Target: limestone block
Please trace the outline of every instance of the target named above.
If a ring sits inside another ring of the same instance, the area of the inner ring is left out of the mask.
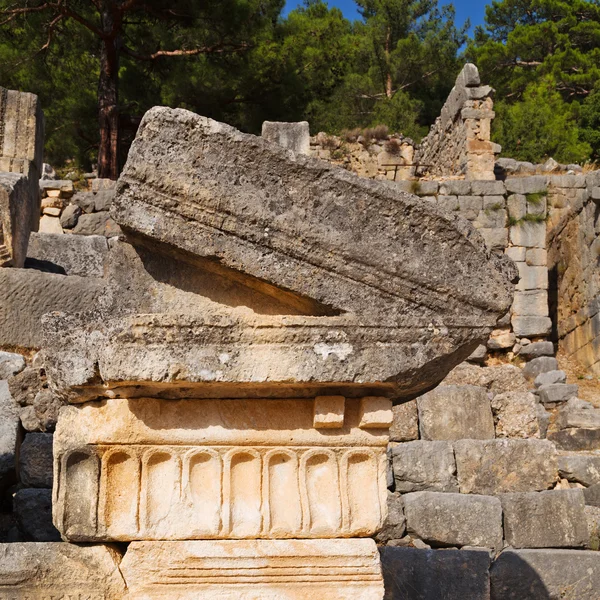
[[[39,220],[39,212],[37,198],[33,203],[30,192],[30,186],[27,177],[14,173],[0,173],[0,267],[4,266],[23,267],[27,251],[28,241],[32,226],[33,214],[38,211],[37,217]],[[2,91],[0,87],[0,99]]]
[[[79,312],[93,308],[104,289],[104,281],[95,278],[67,277],[60,275],[39,272],[31,269],[1,269],[0,274],[0,345],[14,345],[22,347],[41,347],[42,343],[41,316],[53,311]]]
[[[513,302],[512,311],[515,317],[533,316],[538,317],[548,317],[549,313],[548,300],[548,294],[547,290],[532,290],[528,291],[517,291]]]
[[[117,182],[113,180],[106,178],[96,178],[91,180],[91,191],[95,194],[107,190],[115,190]]]
[[[506,364],[488,367],[480,367],[475,365],[461,364],[452,371],[442,384],[447,385],[472,385],[486,388],[489,392],[496,393],[501,393],[509,391],[528,391],[528,384],[520,368],[513,365]]]
[[[531,248],[527,250],[525,259],[528,265],[533,266],[547,266],[548,263],[547,250],[542,248]]]
[[[387,496],[387,516],[382,528],[377,534],[375,538],[378,543],[386,543],[392,540],[399,540],[404,536],[406,529],[406,520],[404,514],[403,496],[397,492],[392,492],[388,491]]]
[[[478,228],[492,228],[504,229],[507,223],[507,212],[503,209],[489,208],[484,210],[480,210],[476,218],[474,225]]]
[[[392,407],[393,417],[393,422],[389,431],[390,441],[399,442],[405,442],[419,439],[417,400],[412,400]]]
[[[437,441],[413,441],[396,445],[392,450],[393,467],[396,491],[403,493],[421,491],[458,492],[458,487],[456,479],[456,466],[452,446],[449,442]]]
[[[276,122],[264,121],[262,127],[262,137],[269,141],[277,144],[288,150],[290,150],[298,154],[306,155],[310,155],[310,137],[309,124],[307,121],[297,122]]]
[[[19,435],[19,413],[17,405],[11,396],[6,381],[0,381],[0,488],[2,487],[4,477],[16,468],[16,461],[17,443]]]
[[[491,250],[503,250],[508,244],[508,228],[482,228],[478,230],[485,242],[487,248]]]
[[[585,505],[583,491],[576,489],[569,490],[555,490],[536,493],[523,493],[501,494],[501,499],[504,518],[504,533],[507,543],[516,548],[566,548],[585,547],[589,537],[587,522],[584,509]]]
[[[583,489],[583,493],[585,500],[585,504],[589,506],[596,507],[600,507],[600,484],[595,484],[587,488]]]
[[[573,428],[594,429],[600,429],[600,409],[595,408],[591,403],[581,401],[575,398],[571,398],[558,412],[556,423],[559,429]]]
[[[586,179],[586,175],[581,174],[577,175],[565,174],[567,175],[555,175],[551,177],[549,181],[553,187],[564,188],[585,188],[587,184]]]
[[[440,386],[434,390],[418,398],[419,425],[421,440],[457,440],[466,438],[473,439],[494,439],[494,425],[490,403],[485,388],[465,385],[467,386]]]
[[[546,223],[527,222],[520,223],[510,228],[510,241],[517,246],[523,246],[529,248],[545,248],[546,244]]]
[[[593,485],[600,484],[600,455],[565,454],[558,457],[558,466],[560,476],[572,482],[579,483],[587,487]]]
[[[78,220],[82,213],[82,209],[78,205],[74,204],[69,204],[63,211],[61,215],[60,222],[63,229],[70,229],[74,228],[77,224]]]
[[[523,600],[524,589],[528,600],[545,600],[557,598],[568,600],[597,600],[600,584],[600,553],[592,551],[532,549],[514,550],[510,549],[503,552],[496,560],[491,568],[492,600]]]
[[[542,440],[499,439],[482,441],[476,440],[461,440],[453,443],[456,461],[458,481],[461,493],[471,493],[487,495],[494,495],[506,492],[519,492],[545,490],[553,484],[557,475],[557,459],[554,445],[550,441]]]
[[[502,510],[500,500],[495,497],[447,493],[425,492],[416,492],[403,495],[404,507],[408,533],[416,536],[427,543],[438,546],[477,546],[489,548],[497,551],[502,548]]]
[[[24,486],[28,487],[51,488],[53,479],[53,468],[52,447],[53,435],[50,433],[42,433],[34,432],[26,435],[20,447],[19,460],[19,479]]]
[[[600,507],[590,506],[586,505],[585,510],[586,518],[587,516],[588,529],[590,536],[587,549],[596,550],[600,549]]]
[[[440,182],[439,193],[442,195],[447,195],[466,196],[471,194],[471,182],[464,180],[448,180],[446,181]]]
[[[577,397],[578,391],[578,386],[575,384],[551,384],[542,386],[536,390],[536,394],[539,396],[540,400],[543,404],[554,404],[567,401],[571,398]]]
[[[106,238],[102,236],[59,236],[51,234],[33,233],[30,240],[27,258],[27,267],[45,271],[84,277],[95,277],[100,278],[104,276],[104,270],[108,255],[108,244]]]
[[[524,262],[526,259],[526,248],[517,246],[512,246],[505,249],[505,253],[515,262]]]
[[[487,348],[485,344],[481,344],[468,356],[467,360],[472,363],[483,363],[487,355]]]
[[[508,197],[507,202],[507,207],[509,216],[513,219],[519,221],[525,216],[527,211],[527,207],[526,196],[519,194],[513,194]]]
[[[380,549],[386,591],[385,600],[490,600],[490,583],[489,578],[490,556],[488,550],[432,550],[386,546]]]
[[[45,489],[26,488],[20,489],[13,495],[13,508],[19,529],[26,541],[43,542],[51,542],[60,541],[61,538],[59,533],[52,523],[52,499],[51,490]]]
[[[47,318],[46,333],[55,358],[48,364],[48,376],[60,393],[84,400],[112,394],[126,382],[136,381],[137,395],[152,396],[157,386],[180,390],[185,381],[207,390],[211,385],[251,384],[275,394],[281,385],[302,387],[302,394],[410,398],[431,387],[470,352],[477,341],[486,337],[499,317],[508,311],[512,298],[512,263],[490,254],[468,224],[382,182],[369,181],[318,160],[292,154],[263,139],[241,133],[228,126],[180,109],[154,108],[146,114],[120,180],[110,213],[139,252],[145,244],[167,264],[185,262],[204,276],[205,286],[196,292],[196,306],[184,315],[175,310],[152,314],[142,311],[122,316],[117,305],[95,322],[56,315]],[[231,355],[231,340],[236,340],[236,353]]]
[[[491,336],[487,343],[487,348],[490,350],[504,350],[512,348],[516,342],[516,335],[509,329],[499,329],[493,331]]]
[[[589,451],[600,450],[600,430],[596,430],[575,428],[570,428],[548,434],[548,439],[555,443],[558,449],[568,451]]]
[[[317,598],[337,600],[381,600],[384,592],[379,555],[374,540],[303,540],[191,541],[153,543],[137,542],[130,544],[120,567],[128,589],[128,599],[139,600],[158,597],[168,600],[219,600],[227,598],[310,600]]]
[[[504,197],[506,191],[505,186],[503,181],[471,181],[471,192],[475,195],[491,196],[498,197],[498,202],[500,197]]]
[[[119,227],[110,216],[108,211],[81,215],[72,231],[74,234],[83,235],[98,235],[108,237],[118,236],[121,232]]]
[[[39,182],[39,186],[42,193],[46,194],[50,191],[57,191],[67,196],[73,195],[74,189],[73,181],[69,180],[55,180],[41,179]]]
[[[313,412],[313,426],[317,429],[338,429],[342,427],[344,422],[345,400],[344,396],[322,396],[315,398]]]
[[[39,231],[44,234],[50,234],[59,235],[63,233],[62,227],[58,216],[53,216],[46,214],[42,214],[44,215],[40,218]]]
[[[21,372],[26,366],[25,358],[20,354],[0,351],[0,380],[5,380]]]
[[[0,586],[3,598],[29,598],[33,600],[44,600],[52,597],[69,598],[88,598],[92,600],[122,600],[126,591],[123,579],[119,570],[120,555],[113,547],[99,545],[85,547],[60,542],[56,543],[16,543],[0,544]]]
[[[364,397],[360,399],[359,414],[359,427],[363,429],[389,429],[393,421],[392,402],[388,398],[382,397]]]
[[[344,420],[338,429],[313,429],[314,403],[308,400],[191,400],[119,399],[62,408],[55,436],[54,522],[65,538],[72,541],[212,539],[357,537],[373,535],[382,525],[386,513],[387,429],[361,429],[360,399],[346,398]]]
[[[527,265],[527,263],[516,263],[519,271],[520,280],[516,287],[517,290],[547,290],[548,286],[548,269],[545,267],[535,267]]]
[[[525,377],[529,380],[534,380],[539,374],[554,370],[558,370],[559,367],[557,359],[552,356],[539,356],[528,361],[522,372]]]
[[[61,213],[61,209],[57,207],[45,207],[47,208],[43,208],[43,214],[46,215],[53,217],[60,217]]]
[[[552,342],[548,341],[541,342],[536,342],[522,346],[521,350],[519,351],[519,355],[527,359],[533,359],[545,356],[553,356],[554,352],[554,346]],[[517,325],[522,324],[517,321]]]
[[[507,392],[503,394],[497,394],[493,399],[491,405],[494,416],[496,437],[501,438],[540,438],[540,432],[538,417],[538,404],[535,396],[529,392]]]
[[[461,215],[466,218],[470,220],[475,220],[478,216],[483,207],[483,200],[481,196],[458,196],[458,201]]]
[[[535,378],[534,383],[536,389],[545,385],[549,385],[558,383],[565,384],[567,377],[565,372],[561,370],[554,370],[542,373]]]
[[[548,176],[532,176],[530,177],[517,177],[507,178],[504,183],[507,191],[511,193],[524,195],[529,194],[542,193],[547,191],[548,187]]]

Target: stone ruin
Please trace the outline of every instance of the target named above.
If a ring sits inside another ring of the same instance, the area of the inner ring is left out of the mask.
[[[23,246],[0,272],[0,346],[11,352],[0,352],[0,598],[42,597],[278,599],[325,597],[335,599],[597,599],[600,580],[600,402],[588,401],[559,367],[554,348],[594,373],[600,360],[596,340],[598,173],[518,173],[492,181],[489,170],[500,172],[494,145],[467,143],[489,126],[472,120],[491,118],[491,95],[468,66],[427,140],[412,156],[429,155],[426,175],[414,163],[410,182],[380,171],[361,177],[315,157],[307,124],[265,124],[262,139],[180,109],[154,108],[146,114],[118,184],[92,179],[90,192],[75,191],[72,183],[42,178],[40,195],[23,175],[0,174],[20,184],[8,188],[0,216]],[[32,96],[28,131],[40,132],[41,115]],[[34,234],[33,214],[42,215],[42,231]]]

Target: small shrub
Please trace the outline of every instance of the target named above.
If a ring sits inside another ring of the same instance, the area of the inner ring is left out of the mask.
[[[389,135],[389,128],[385,125],[380,124],[372,128],[372,138],[378,141],[386,140]]]
[[[340,133],[343,140],[349,143],[356,143],[358,139],[362,132],[360,128],[355,128],[351,130],[344,130]]]
[[[511,227],[517,226],[520,222],[520,221],[513,216],[509,216],[508,219],[508,226]]]
[[[546,196],[545,194],[541,193],[532,193],[526,195],[526,201],[533,206],[539,206],[542,202]]]
[[[418,195],[421,189],[421,185],[419,181],[414,180],[410,182],[410,192],[413,194]]]
[[[490,214],[491,212],[495,212],[503,209],[505,207],[500,203],[496,203],[486,208],[486,211],[485,209],[486,214]]]
[[[385,144],[385,149],[387,153],[394,156],[399,156],[401,149],[401,145],[399,141],[395,138],[390,138]]]
[[[333,150],[337,149],[338,145],[337,141],[334,136],[326,135],[325,135],[321,137],[320,142],[323,149],[332,150]]]
[[[542,223],[546,221],[547,217],[543,215],[528,214],[523,217],[522,222],[537,223]]]

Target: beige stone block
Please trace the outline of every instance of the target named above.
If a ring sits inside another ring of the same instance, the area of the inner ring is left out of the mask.
[[[131,400],[119,399],[62,408],[54,440],[55,473],[53,497],[54,524],[70,541],[285,538],[322,538],[371,536],[381,527],[386,515],[387,429],[360,429],[363,416],[360,400],[347,398],[343,428],[325,431],[313,428],[313,402],[309,400]]]
[[[164,600],[226,600],[232,599],[260,600],[382,600],[384,591],[379,554],[375,542],[369,539],[356,540],[301,540],[205,541],[190,541],[151,543],[135,542],[130,545],[121,566],[127,584],[129,600],[148,600],[155,597]]]
[[[57,207],[48,207],[43,209],[43,214],[46,215],[54,217],[59,217],[61,213],[61,208]]]
[[[525,259],[528,265],[533,266],[547,266],[548,261],[547,250],[543,248],[531,248],[527,250]]]
[[[113,548],[102,545],[86,547],[65,543],[41,542],[43,543],[14,543],[0,544],[0,597],[4,600],[15,599],[44,600],[57,599],[122,600],[126,591],[124,582],[119,570],[120,554]]]
[[[526,258],[526,248],[517,246],[513,246],[505,249],[505,253],[515,262],[525,262]]]
[[[39,232],[42,233],[59,234],[63,233],[62,227],[60,223],[60,219],[57,217],[44,214],[40,220]]]
[[[417,403],[416,399],[396,405],[392,408],[393,416],[393,422],[389,432],[390,440],[396,442],[402,442],[418,440],[419,436]]]
[[[520,279],[516,286],[516,290],[548,290],[548,270],[546,267],[538,266],[530,266],[525,263],[516,263],[519,271]]]
[[[524,222],[510,228],[510,239],[513,244],[517,246],[523,246],[529,248],[546,248],[546,223]]]
[[[314,403],[314,420],[313,424],[316,429],[333,429],[342,427],[344,422],[345,398],[342,396],[320,396],[315,398]]]
[[[55,198],[47,197],[42,199],[41,204],[42,209],[54,207],[62,208],[65,201],[61,198]]]
[[[365,397],[361,399],[359,412],[360,418],[359,427],[363,429],[370,429],[389,428],[393,421],[392,403],[390,399],[383,397]]]
[[[62,193],[61,190],[57,189],[49,189],[45,190],[47,197],[52,198],[61,198]]]
[[[514,317],[527,316],[538,316],[545,317],[549,316],[548,293],[546,290],[534,290],[530,291],[516,291],[512,309]]]

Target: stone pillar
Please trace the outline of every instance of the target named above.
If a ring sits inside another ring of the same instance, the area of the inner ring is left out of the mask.
[[[45,316],[46,370],[52,391],[70,405],[62,408],[54,441],[53,521],[66,540],[77,542],[132,542],[121,566],[130,598],[306,600],[321,596],[338,600],[382,600],[384,591],[378,552],[372,538],[386,518],[387,447],[393,400],[403,400],[433,386],[477,347],[511,305],[510,263],[490,256],[483,244],[474,243],[471,228],[387,185],[362,179],[189,112],[158,108],[146,114],[119,184],[111,212],[128,239],[111,245],[107,268],[110,292],[93,314]]]

